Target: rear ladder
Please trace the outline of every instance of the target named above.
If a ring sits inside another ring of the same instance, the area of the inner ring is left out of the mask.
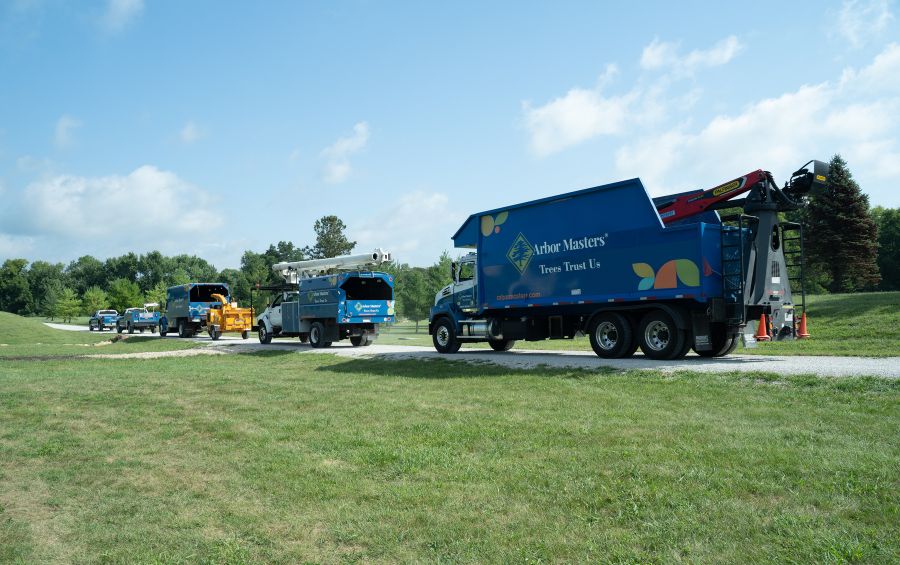
[[[745,294],[746,276],[746,261],[748,253],[747,245],[752,239],[747,237],[748,224],[758,223],[758,218],[744,214],[721,217],[722,225],[720,235],[721,239],[723,296],[725,304],[725,312],[726,324],[733,326],[743,326],[746,322]]]
[[[802,310],[801,314],[805,314],[806,310],[805,276],[804,271],[804,242],[802,225],[800,223],[788,222],[782,222],[782,250],[788,272],[788,279],[791,289],[791,293],[794,294],[795,282],[799,282],[799,286],[801,297],[801,306]],[[795,311],[793,326],[796,334],[797,326],[799,318]],[[785,233],[796,232],[796,237],[787,237]],[[797,245],[788,244],[795,241]]]

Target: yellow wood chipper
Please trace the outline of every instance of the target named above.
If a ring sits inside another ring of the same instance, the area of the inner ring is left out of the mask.
[[[216,340],[225,332],[241,333],[242,339],[247,339],[252,328],[254,313],[252,308],[239,308],[236,302],[229,302],[223,294],[213,294],[212,298],[219,302],[210,304],[207,326],[208,333],[211,339]]]

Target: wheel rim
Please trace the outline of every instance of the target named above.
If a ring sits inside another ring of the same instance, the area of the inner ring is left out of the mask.
[[[605,321],[599,324],[595,332],[595,338],[598,345],[605,350],[611,350],[617,345],[619,338],[617,329],[613,323],[608,321]]]
[[[264,326],[260,326],[258,333],[260,340],[265,340],[266,336],[266,330]]]
[[[644,341],[646,345],[655,351],[662,351],[669,345],[671,338],[671,334],[669,326],[664,322],[657,320],[647,325],[644,334]]]
[[[438,343],[442,348],[448,346],[450,339],[450,334],[449,329],[445,325],[441,325],[438,329],[436,333],[436,339]]]
[[[311,330],[310,335],[310,341],[313,343],[318,343],[320,338],[320,333],[318,328],[314,326]]]

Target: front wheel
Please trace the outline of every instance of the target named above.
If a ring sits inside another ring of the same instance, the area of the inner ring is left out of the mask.
[[[685,332],[678,329],[672,316],[661,310],[655,310],[646,314],[641,321],[639,333],[640,347],[645,356],[657,360],[668,360],[676,358],[684,349]]]
[[[249,338],[249,330],[243,330],[241,334],[242,339],[245,340]]]
[[[433,345],[438,352],[444,354],[449,354],[458,352],[462,344],[457,340],[455,328],[453,322],[447,318],[441,318],[439,322],[435,325],[433,335]]]
[[[119,334],[123,333],[123,328],[121,326],[117,325],[116,328],[117,333]]]
[[[265,324],[261,323],[258,328],[258,339],[261,344],[270,344],[272,340],[272,335],[267,329]]]
[[[221,332],[215,327],[217,326],[209,326],[208,332],[209,336],[213,341],[218,340],[221,336]]]
[[[516,340],[489,340],[489,344],[492,350],[500,352],[509,351],[515,346]]]
[[[127,329],[129,334],[133,334],[134,332],[134,328],[132,324],[130,323],[129,322]]]

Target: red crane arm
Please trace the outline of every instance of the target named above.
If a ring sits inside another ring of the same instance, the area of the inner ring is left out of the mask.
[[[666,224],[705,212],[709,208],[716,203],[733,198],[750,190],[757,182],[764,181],[768,178],[768,173],[762,170],[757,170],[718,186],[705,190],[688,193],[678,196],[672,200],[665,201],[657,208],[662,221]]]

